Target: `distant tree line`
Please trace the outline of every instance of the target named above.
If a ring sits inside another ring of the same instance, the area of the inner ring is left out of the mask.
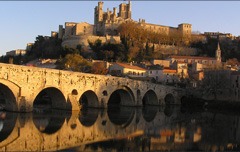
[[[222,58],[222,61],[226,61],[230,59],[236,58],[239,62],[240,58],[240,41],[238,40],[232,40],[228,39],[222,40],[217,39],[208,37],[206,42],[199,41],[191,43],[191,47],[194,47],[199,49],[202,51],[198,54],[201,56],[204,56],[215,57],[216,50],[219,42],[220,46],[220,48],[222,52],[221,54]]]

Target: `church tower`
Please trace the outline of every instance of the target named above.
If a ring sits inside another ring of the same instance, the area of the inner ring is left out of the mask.
[[[221,63],[221,52],[219,42],[218,43],[218,47],[217,48],[215,57],[218,63]]]

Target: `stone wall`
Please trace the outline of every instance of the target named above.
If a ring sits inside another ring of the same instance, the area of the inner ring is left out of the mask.
[[[170,45],[154,44],[154,51],[165,55],[175,55],[190,56],[198,55],[199,50],[195,48],[186,47],[171,45]],[[153,44],[152,43],[148,43],[149,47],[153,47]]]
[[[78,44],[79,45],[82,45],[84,47],[89,47],[89,45],[88,41],[93,42],[95,42],[97,39],[101,40],[102,43],[108,43],[106,42],[117,43],[121,43],[120,36],[102,36],[86,35],[77,35],[75,36],[68,36],[64,37],[63,41],[61,45],[63,46],[61,47],[65,47],[66,46],[76,48]]]

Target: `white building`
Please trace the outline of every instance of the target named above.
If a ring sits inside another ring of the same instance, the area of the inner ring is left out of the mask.
[[[147,75],[147,70],[138,66],[133,65],[129,64],[121,63],[117,63],[109,67],[109,73],[114,76],[121,76],[138,77],[146,77]]]

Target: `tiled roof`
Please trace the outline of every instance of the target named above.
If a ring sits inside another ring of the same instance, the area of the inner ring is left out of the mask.
[[[215,58],[209,57],[204,57],[190,56],[169,56],[169,58],[182,59],[194,59],[207,60],[217,60]]]
[[[169,72],[176,73],[176,70],[168,69],[164,69],[164,72]]]
[[[119,65],[125,68],[131,69],[140,70],[146,71],[146,69],[136,66],[122,63],[116,63]]]

